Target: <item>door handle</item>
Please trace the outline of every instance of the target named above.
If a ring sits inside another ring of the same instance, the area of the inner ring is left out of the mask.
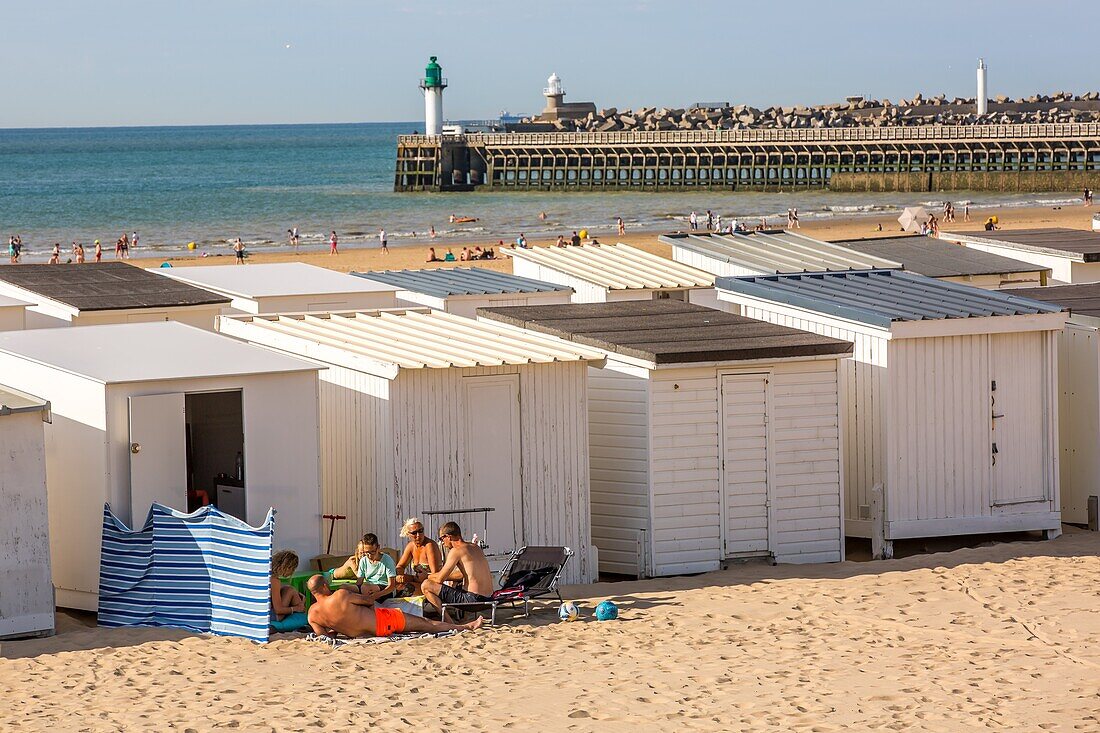
[[[133,454],[138,454],[141,450],[141,445],[135,442],[130,444],[130,452]]]

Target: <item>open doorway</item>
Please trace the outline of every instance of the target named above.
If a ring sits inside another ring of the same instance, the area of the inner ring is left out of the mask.
[[[236,390],[223,392],[193,393],[185,395],[186,434],[187,442],[188,510],[193,511],[206,504],[213,504],[224,512],[246,521],[242,391]]]

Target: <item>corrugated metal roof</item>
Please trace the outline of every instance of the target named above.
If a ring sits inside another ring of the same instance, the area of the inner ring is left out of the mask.
[[[213,291],[237,297],[254,298],[282,296],[337,295],[370,292],[392,292],[393,288],[376,282],[353,279],[350,275],[325,268],[300,262],[280,263],[254,263],[244,267],[233,265],[209,265],[163,268],[149,268],[150,272]]]
[[[342,313],[246,316],[223,316],[221,322],[223,331],[253,342],[283,348],[282,339],[270,337],[274,333],[299,340],[303,343],[330,347],[377,362],[388,363],[405,369],[494,366],[580,361],[603,361],[603,352],[553,337],[522,332],[512,328],[426,309],[405,309]]]
[[[836,243],[858,251],[899,260],[906,270],[931,277],[957,277],[961,276],[1048,271],[1050,268],[1014,259],[930,237],[914,234],[905,236],[844,241]]]
[[[581,247],[547,247],[507,250],[506,254],[535,263],[612,290],[711,287],[715,281],[713,275],[621,243],[613,245],[588,245]]]
[[[991,291],[898,270],[868,270],[858,271],[718,278],[716,286],[722,290],[798,307],[886,328],[893,322],[996,316],[1005,316],[1060,312],[1061,308],[1034,300],[1011,295],[1011,291]]]
[[[659,241],[675,247],[680,247],[704,256],[764,274],[895,268],[902,268],[900,262],[861,252],[839,245],[814,239],[797,233],[781,230],[719,234],[672,234],[659,237]]]
[[[481,268],[456,267],[413,270],[351,272],[354,276],[393,286],[404,290],[442,298],[453,296],[572,291],[570,287]]]

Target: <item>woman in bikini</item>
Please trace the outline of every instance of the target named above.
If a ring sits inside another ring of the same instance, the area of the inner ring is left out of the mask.
[[[408,537],[409,541],[396,565],[398,585],[409,588],[414,595],[421,595],[421,583],[431,573],[437,572],[443,565],[442,554],[438,544],[426,535],[422,522],[416,518],[410,518],[405,523],[401,531],[401,537]]]

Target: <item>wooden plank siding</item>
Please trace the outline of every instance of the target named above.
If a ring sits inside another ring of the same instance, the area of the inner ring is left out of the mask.
[[[606,302],[608,293],[606,288],[552,268],[546,267],[538,263],[519,258],[512,258],[513,274],[519,276],[572,287],[574,291],[570,302],[577,303],[583,303]]]
[[[859,527],[869,519],[870,492],[874,485],[885,481],[882,416],[888,351],[885,332],[847,327],[843,323],[802,317],[752,305],[743,305],[741,315],[853,342],[854,350],[850,359],[841,360],[839,370],[839,391],[846,408],[842,410],[844,437],[844,515],[852,534],[867,536]]]
[[[588,378],[588,409],[591,479],[591,509],[593,542],[599,550],[599,568],[601,572],[640,575],[645,575],[647,536],[650,527],[649,492],[649,447],[648,404],[649,382],[644,372],[632,374],[610,368],[590,368]],[[660,441],[669,446],[674,438],[666,435]]]

